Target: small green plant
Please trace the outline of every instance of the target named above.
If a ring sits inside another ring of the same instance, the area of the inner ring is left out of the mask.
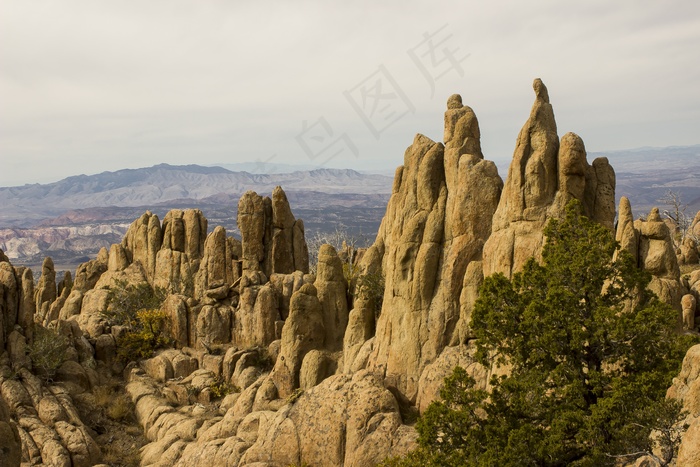
[[[150,358],[157,349],[166,347],[172,342],[163,331],[168,319],[168,315],[165,311],[157,309],[141,309],[136,314],[136,319],[132,321],[131,330],[123,334],[117,339],[118,351],[118,355],[125,360],[137,360]]]
[[[119,325],[131,327],[136,319],[138,311],[144,309],[156,309],[160,307],[167,295],[167,291],[161,288],[153,288],[147,283],[132,284],[128,283],[124,280],[115,280],[113,285],[110,289],[108,299],[108,306],[104,314],[110,321],[114,325]]]
[[[294,404],[304,393],[304,390],[301,388],[297,388],[287,397],[286,402],[290,404]]]
[[[65,361],[66,351],[70,344],[68,338],[51,329],[44,328],[43,326],[37,325],[34,330],[34,334],[33,341],[29,347],[29,354],[34,370],[46,381],[50,381],[55,375],[58,369]]]
[[[229,384],[222,378],[218,378],[217,380],[209,385],[209,387],[211,394],[214,399],[220,399],[233,392],[237,392],[236,387]]]

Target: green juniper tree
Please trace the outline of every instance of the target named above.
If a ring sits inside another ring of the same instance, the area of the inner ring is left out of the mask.
[[[637,268],[628,252],[619,251],[613,260],[617,245],[610,231],[580,214],[580,204],[570,202],[563,220],[551,220],[544,231],[547,239],[540,264],[532,258],[511,280],[499,273],[485,279],[473,312],[471,326],[477,339],[477,358],[483,365],[508,366],[507,376],[492,377],[490,393],[476,388],[474,380],[459,366],[446,381],[441,393],[442,401],[434,402],[418,421],[419,448],[403,459],[388,460],[387,465],[448,465],[599,466],[630,462],[655,448],[663,465],[672,459],[679,437],[680,404],[664,397],[690,341],[677,333],[677,313],[646,288],[651,276]],[[651,430],[658,430],[658,435],[650,438]]]

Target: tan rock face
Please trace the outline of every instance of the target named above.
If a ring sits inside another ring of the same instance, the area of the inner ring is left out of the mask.
[[[691,466],[700,464],[700,345],[694,345],[687,353],[683,361],[682,367],[678,377],[674,378],[673,384],[667,393],[667,397],[677,399],[683,403],[683,408],[689,412],[686,422],[690,425],[682,440],[675,465]]]
[[[195,296],[201,299],[205,295],[207,291],[217,289],[225,285],[232,285],[234,281],[240,277],[240,273],[235,264],[239,258],[234,251],[233,245],[227,237],[225,229],[218,225],[214,230],[207,238],[204,245],[204,254],[198,271],[195,280]]]
[[[18,309],[19,291],[14,269],[9,262],[0,262],[0,350],[3,348],[7,337],[13,330],[18,318]]]
[[[241,465],[251,465],[255,462],[263,462],[267,465],[299,465],[303,463],[316,466],[360,466],[375,465],[389,456],[402,455],[415,445],[415,431],[402,425],[397,403],[393,396],[374,376],[367,372],[360,372],[354,375],[336,375],[307,391],[297,402],[280,410],[265,430],[260,430],[256,441],[246,452],[241,461]]]
[[[682,297],[681,302],[682,313],[683,323],[683,328],[687,330],[694,330],[695,326],[696,302],[695,296],[691,294],[687,294]]]
[[[0,398],[0,447],[0,465],[15,466],[20,465],[22,450],[21,440],[16,425],[11,421],[10,417],[9,408],[1,396]]]
[[[322,349],[324,345],[325,333],[322,308],[317,296],[317,290],[313,285],[305,284],[292,296],[290,306],[290,313],[283,326],[280,352],[270,378],[277,388],[280,398],[287,398],[299,385],[299,374],[304,356],[313,349]]]
[[[44,261],[42,267],[42,273],[35,290],[35,296],[36,310],[39,314],[39,317],[42,321],[48,313],[48,308],[55,299],[56,301],[57,295],[56,274],[54,268],[54,264],[51,258],[47,257]]]
[[[129,263],[140,262],[145,270],[150,281],[152,281],[155,273],[156,263],[156,256],[161,247],[163,237],[159,217],[148,211],[131,224],[122,242],[122,245],[126,253]]]
[[[638,266],[650,272],[653,277],[648,288],[656,293],[661,300],[673,306],[681,312],[681,299],[683,295],[683,289],[680,282],[680,271],[674,249],[670,232],[666,224],[661,218],[657,208],[653,208],[646,220],[639,219],[635,221],[632,216],[630,201],[624,197],[620,200],[619,217],[616,234],[616,240],[620,242],[621,248],[629,252],[636,261]]]
[[[324,347],[329,350],[341,350],[343,345],[343,339],[348,320],[347,284],[343,274],[343,266],[334,248],[330,245],[322,245],[319,251],[316,279],[314,284],[322,309],[325,333]]]
[[[242,265],[243,270],[261,271],[268,277],[275,273],[288,274],[298,270],[308,274],[308,251],[304,236],[304,226],[302,221],[294,219],[285,192],[278,186],[274,190],[271,198],[263,197],[251,191],[245,193],[239,201],[238,210],[238,226],[241,233]]]
[[[484,276],[499,272],[509,277],[520,269],[530,256],[539,257],[544,240],[542,232],[548,219],[561,216],[568,201],[575,198],[582,202],[584,214],[612,230],[615,216],[615,175],[606,158],[595,159],[592,166],[587,163],[584,144],[580,137],[569,132],[559,141],[553,112],[546,87],[538,78],[533,85],[536,96],[529,118],[520,132],[504,190],[493,220],[493,231],[484,248]]]
[[[376,329],[376,341],[368,365],[383,372],[389,385],[396,387],[411,399],[415,399],[421,370],[437,357],[445,346],[460,342],[457,330],[461,314],[460,299],[464,276],[470,262],[481,259],[481,249],[491,231],[491,219],[496,208],[502,187],[502,182],[493,163],[484,160],[480,150],[478,121],[472,110],[462,105],[459,96],[451,96],[445,116],[445,146],[419,134],[405,154],[403,167],[397,170],[393,192],[376,242],[363,256],[362,267],[368,268],[380,258],[385,279],[384,301]],[[369,328],[369,313],[359,306],[366,306],[360,300],[351,314],[353,335],[359,335]],[[346,341],[346,347],[358,352],[362,343]],[[345,355],[344,368],[353,367],[352,355]]]

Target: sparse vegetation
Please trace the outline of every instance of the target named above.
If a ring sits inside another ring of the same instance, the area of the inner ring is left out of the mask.
[[[304,390],[300,388],[296,388],[286,399],[287,404],[293,404],[304,394]]]
[[[156,350],[167,346],[172,342],[164,331],[169,317],[164,311],[159,309],[168,293],[160,288],[153,288],[147,283],[132,284],[119,279],[110,290],[108,300],[108,307],[105,315],[113,325],[120,325],[128,328],[127,332],[119,336],[117,340],[119,358],[126,360],[138,360],[151,357]]]
[[[385,287],[385,279],[380,269],[378,272],[361,275],[357,278],[355,289],[355,296],[362,296],[367,299],[370,300],[374,308],[375,318],[378,318],[381,312]]]
[[[110,402],[106,409],[107,416],[113,420],[118,421],[123,421],[133,416],[134,408],[130,398],[125,394],[119,394]]]
[[[161,288],[153,288],[147,283],[132,284],[122,280],[115,280],[114,285],[110,288],[108,300],[108,307],[105,315],[113,325],[119,325],[131,327],[136,320],[138,311],[145,309],[159,309],[167,295],[167,291]]]
[[[137,360],[150,358],[156,350],[170,345],[171,341],[164,331],[164,327],[168,320],[168,316],[165,311],[157,309],[141,309],[136,314],[136,318],[131,324],[131,330],[123,334],[117,339],[118,351],[118,355],[125,360]]]
[[[306,239],[308,245],[310,272],[315,274],[318,261],[318,253],[321,246],[325,244],[331,244],[338,253],[344,265],[345,272],[345,265],[353,266],[357,249],[367,247],[371,244],[373,239],[367,235],[361,233],[357,234],[351,234],[344,225],[340,224],[334,231],[328,232],[322,232],[316,231],[314,235]]]
[[[60,367],[65,362],[66,356],[66,351],[70,344],[69,340],[66,336],[62,336],[55,330],[46,328],[40,325],[36,325],[34,329],[34,334],[33,341],[29,347],[29,355],[35,372],[46,381],[51,381]]]
[[[683,202],[680,194],[669,189],[658,201],[668,208],[663,210],[663,214],[673,222],[676,227],[676,231],[671,234],[676,247],[681,245],[689,232],[693,218],[686,215],[688,205]]]
[[[211,394],[214,399],[220,399],[231,393],[240,391],[238,388],[226,382],[223,378],[219,377],[216,381],[209,385],[209,387]]]

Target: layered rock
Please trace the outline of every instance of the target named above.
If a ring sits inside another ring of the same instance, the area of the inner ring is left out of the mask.
[[[195,278],[195,296],[199,299],[206,297],[220,299],[228,296],[231,285],[241,277],[240,263],[238,259],[241,253],[241,243],[231,237],[227,237],[225,229],[218,225],[207,238],[204,245],[204,253],[199,269]]]
[[[41,276],[36,287],[35,294],[36,310],[38,318],[42,321],[48,314],[50,305],[57,297],[56,273],[55,273],[53,260],[48,256],[43,262]]]
[[[316,349],[322,349],[324,345],[325,333],[323,311],[317,295],[317,289],[312,284],[305,284],[292,296],[290,304],[290,312],[282,329],[281,345],[280,352],[270,377],[276,388],[280,398],[285,398],[300,386],[299,381],[299,375],[304,358],[309,351]]]
[[[330,245],[321,245],[318,255],[318,261],[315,286],[322,311],[325,334],[324,341],[324,348],[331,351],[342,350],[343,340],[348,321],[348,311],[347,282],[343,273],[343,265],[335,249]]]

